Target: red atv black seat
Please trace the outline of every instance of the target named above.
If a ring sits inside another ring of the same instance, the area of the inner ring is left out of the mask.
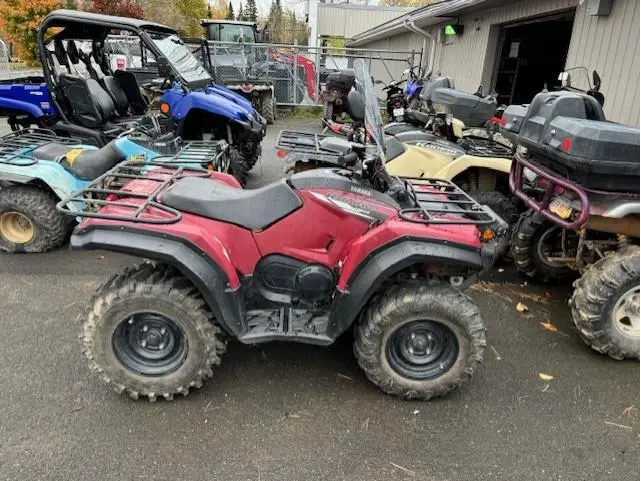
[[[199,177],[186,177],[179,180],[164,193],[162,197],[163,204],[176,209],[204,217],[237,225],[250,230],[261,230],[282,219],[301,206],[302,202],[298,195],[290,187],[285,180],[257,189],[243,190],[212,179]]]

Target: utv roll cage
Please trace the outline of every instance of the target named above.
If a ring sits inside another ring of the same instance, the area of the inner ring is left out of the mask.
[[[96,57],[94,49],[97,44],[103,51],[98,53],[99,57],[104,58],[104,43],[110,33],[114,31],[127,31],[138,35],[146,48],[155,55],[159,66],[158,59],[165,57],[153,41],[151,35],[155,34],[179,35],[176,31],[164,25],[148,21],[124,17],[118,17],[72,10],[59,9],[52,12],[44,18],[37,32],[37,39],[40,58],[46,83],[52,93],[52,100],[64,120],[68,121],[67,115],[68,109],[63,108],[60,104],[59,99],[64,98],[57,78],[54,57],[63,56],[67,53],[62,43],[63,40],[85,40],[92,41],[92,52]],[[207,77],[201,80],[189,81],[169,62],[161,62],[166,64],[173,79],[178,80],[187,90],[193,90],[205,87],[213,83],[213,79],[207,72]],[[99,62],[102,70],[109,69],[108,62]],[[57,58],[62,67],[67,66],[67,61],[63,58]],[[53,41],[55,51],[51,52],[48,48]],[[48,34],[49,29],[55,30]]]

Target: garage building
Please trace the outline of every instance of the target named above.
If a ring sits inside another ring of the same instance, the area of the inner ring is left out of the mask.
[[[346,46],[359,48],[397,50],[411,48],[424,49],[424,65],[435,73],[453,77],[457,88],[473,92],[483,85],[483,92],[498,91],[500,103],[526,103],[546,85],[550,88],[559,84],[558,76],[561,71],[576,67],[586,67],[570,71],[572,85],[585,89],[594,69],[602,78],[601,90],[605,97],[604,109],[608,120],[639,127],[639,0],[449,0],[435,3],[417,9],[356,35]]]

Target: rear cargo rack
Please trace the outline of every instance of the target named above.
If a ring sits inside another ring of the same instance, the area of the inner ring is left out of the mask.
[[[330,162],[335,161],[341,156],[341,152],[321,148],[320,142],[329,136],[319,134],[289,131],[280,131],[276,145],[276,150],[290,151],[295,150],[297,155],[300,155],[300,160],[326,161]]]
[[[406,189],[417,203],[417,207],[403,209],[399,211],[399,217],[410,222],[428,224],[468,224],[480,226],[493,224],[497,223],[497,218],[479,204],[468,194],[452,182],[436,178],[415,178],[401,177],[405,184]]]
[[[38,163],[38,159],[33,157],[33,151],[48,144],[54,143],[66,145],[78,145],[83,143],[80,139],[69,137],[61,137],[56,135],[53,131],[47,129],[31,128],[19,130],[0,137],[0,164],[7,164],[17,166],[30,166]]]
[[[171,224],[180,221],[182,217],[181,212],[158,202],[157,196],[178,180],[185,177],[193,176],[206,178],[211,176],[210,172],[204,169],[188,167],[171,162],[159,162],[154,160],[145,162],[127,161],[121,163],[93,181],[82,189],[71,194],[57,205],[57,209],[65,214],[78,217],[151,224]],[[126,190],[126,184],[135,181],[144,181],[149,183],[148,192],[135,192]],[[117,213],[104,212],[106,207],[118,207],[127,213]],[[143,202],[131,202],[131,200],[137,200]]]

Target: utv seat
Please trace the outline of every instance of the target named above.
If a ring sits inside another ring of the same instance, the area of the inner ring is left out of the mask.
[[[300,207],[302,202],[298,195],[292,190],[285,180],[257,189],[244,190],[232,187],[224,183],[207,178],[197,177],[184,177],[171,186],[162,196],[162,204],[183,211],[211,219],[234,224],[249,230],[262,230],[286,216]]]
[[[115,113],[115,105],[111,98],[95,79],[89,79],[62,73],[59,77],[59,82],[72,111],[72,115],[76,118],[79,123],[88,128],[98,128],[112,118]]]

